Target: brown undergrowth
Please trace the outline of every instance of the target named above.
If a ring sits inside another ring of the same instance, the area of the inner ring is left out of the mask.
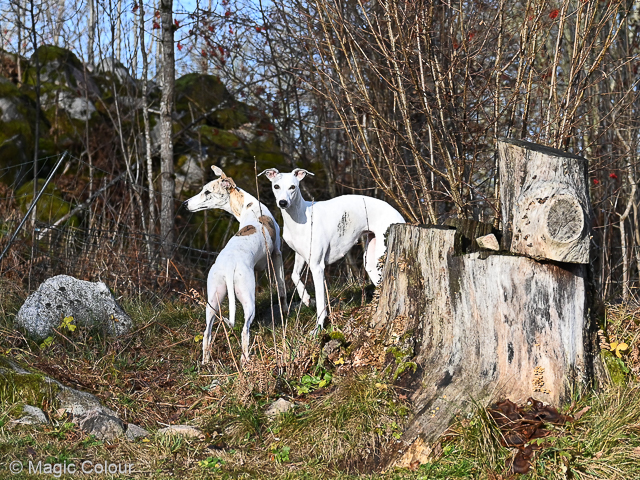
[[[46,412],[53,421],[49,426],[27,427],[11,424],[6,416],[0,423],[0,463],[35,452],[33,458],[78,460],[82,457],[137,460],[141,476],[157,470],[158,477],[176,475],[198,478],[213,474],[256,477],[276,475],[285,477],[293,472],[313,472],[313,478],[352,474],[362,470],[373,471],[382,446],[398,437],[408,410],[391,385],[386,384],[369,364],[354,368],[349,360],[348,340],[340,330],[358,323],[355,317],[367,311],[359,303],[367,295],[360,289],[331,291],[336,300],[324,336],[309,336],[314,324],[313,309],[294,305],[285,321],[272,314],[270,299],[264,293],[258,301],[258,315],[252,331],[252,358],[240,368],[239,324],[232,330],[222,323],[214,325],[211,365],[200,365],[204,307],[188,295],[179,295],[171,300],[142,301],[138,298],[120,301],[134,320],[132,332],[117,338],[108,338],[94,330],[78,327],[72,331],[60,325],[50,341],[34,343],[13,328],[13,319],[27,293],[18,286],[4,282],[1,306],[0,345],[2,353],[28,368],[36,369],[74,388],[94,394],[127,423],[133,423],[153,432],[165,425],[187,423],[203,428],[206,437],[200,441],[152,436],[148,441],[106,443],[89,438],[57,414],[53,404]],[[292,410],[275,418],[267,418],[264,412],[267,406],[279,397],[292,402]]]
[[[394,387],[390,378],[382,374],[386,362],[374,338],[367,335],[372,305],[353,300],[365,293],[341,289],[331,293],[342,304],[333,306],[326,333],[319,337],[308,335],[313,326],[313,309],[294,306],[284,322],[271,313],[271,299],[263,294],[258,301],[258,315],[252,331],[252,360],[240,368],[239,330],[217,323],[214,329],[211,364],[202,367],[200,336],[205,310],[187,295],[156,301],[122,300],[125,308],[135,321],[134,330],[116,340],[79,327],[72,332],[60,327],[48,345],[30,341],[12,327],[13,318],[26,294],[22,289],[3,280],[0,307],[0,347],[4,355],[58,379],[68,385],[94,394],[125,421],[144,427],[152,433],[148,440],[104,442],[88,436],[50,409],[51,425],[35,427],[11,424],[9,411],[16,405],[0,404],[0,466],[17,459],[78,462],[83,459],[135,462],[135,478],[407,478],[511,478],[514,452],[500,444],[501,431],[485,409],[458,421],[433,449],[426,464],[383,473],[379,461],[386,448],[400,438],[410,410],[406,393]],[[632,352],[635,345],[635,312],[610,309],[607,327],[618,325],[607,340],[629,342],[629,351],[622,351],[620,361],[630,365],[624,385],[581,398],[564,413],[574,415],[577,421],[564,425],[550,425],[543,439],[546,448],[538,449],[528,459],[531,470],[519,479],[558,478],[633,478],[640,455],[640,392],[633,382]],[[185,423],[200,427],[206,436],[202,439],[157,436],[154,432],[164,425]],[[266,416],[266,408],[280,397],[292,403],[292,409],[275,417]]]

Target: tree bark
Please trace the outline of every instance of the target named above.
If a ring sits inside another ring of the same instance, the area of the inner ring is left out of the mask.
[[[144,147],[149,194],[149,231],[148,229],[149,239],[155,232],[156,226],[156,204],[154,179],[150,127],[148,90],[149,81],[148,77],[149,73],[149,64],[145,41],[145,15],[144,4],[141,2],[139,9],[139,31],[140,49],[142,61],[142,110],[144,134],[144,138],[145,142]],[[151,241],[149,241],[149,249],[152,250]]]
[[[587,183],[587,162],[584,158],[544,146],[516,140],[499,141],[501,197],[503,244],[505,250],[535,258],[575,263],[589,263],[589,230],[591,214]]]
[[[388,249],[378,305],[372,319],[372,326],[385,349],[387,366],[392,379],[407,391],[414,406],[414,414],[404,434],[399,448],[404,451],[418,438],[423,443],[432,441],[442,434],[458,414],[468,413],[503,397],[520,403],[531,397],[556,405],[570,401],[572,395],[591,385],[594,377],[595,334],[588,315],[587,296],[587,265],[542,263],[526,257],[497,255],[486,252],[467,254],[461,252],[462,234],[449,228],[404,225],[392,225],[387,239]]]
[[[162,196],[160,217],[163,254],[166,259],[171,258],[175,234],[173,229],[174,217],[174,198],[175,182],[173,156],[172,127],[172,114],[174,102],[175,67],[174,44],[174,28],[172,16],[172,0],[161,0],[162,42],[162,90],[160,110],[161,124],[161,184]]]

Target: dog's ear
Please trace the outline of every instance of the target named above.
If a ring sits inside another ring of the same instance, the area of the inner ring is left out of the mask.
[[[270,168],[272,169],[267,169],[258,174],[258,176],[260,176],[264,174],[270,181],[272,181],[280,174],[278,170],[274,168]]]
[[[229,192],[237,188],[235,183],[233,179],[232,178],[225,175],[222,179],[221,184],[222,187]]]
[[[227,178],[227,177],[221,169],[217,166],[214,165],[211,167],[215,175],[222,177],[223,179]]]
[[[292,171],[294,175],[299,181],[303,179],[307,174],[313,176],[314,176],[314,174],[304,169],[297,168]]]

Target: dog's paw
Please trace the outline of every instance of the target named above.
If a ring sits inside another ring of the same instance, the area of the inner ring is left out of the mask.
[[[315,308],[316,304],[315,300],[309,297],[305,300],[307,301],[303,300],[303,302],[306,306],[311,308]]]

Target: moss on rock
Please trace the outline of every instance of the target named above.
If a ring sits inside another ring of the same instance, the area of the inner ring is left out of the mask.
[[[37,219],[42,222],[53,223],[71,211],[71,204],[63,199],[61,192],[51,182],[45,189],[43,194],[38,202],[37,213]],[[23,213],[26,213],[34,198],[33,185],[33,179],[20,187],[16,192],[16,200]],[[68,221],[72,226],[77,226],[79,222],[76,216],[72,216]],[[37,188],[39,192],[44,185],[45,179],[38,179],[38,184]]]
[[[176,98],[175,105],[176,112],[181,112],[188,113],[193,110],[195,115],[201,114],[209,111],[222,103],[223,101],[233,99],[224,85],[217,76],[195,73],[190,73],[177,79],[175,85]]]
[[[60,389],[59,385],[49,379],[42,373],[32,372],[25,368],[12,362],[4,356],[0,356],[0,399],[6,404],[32,405],[44,409],[48,408],[56,403],[56,397]],[[17,413],[21,413],[22,409],[20,408]]]

